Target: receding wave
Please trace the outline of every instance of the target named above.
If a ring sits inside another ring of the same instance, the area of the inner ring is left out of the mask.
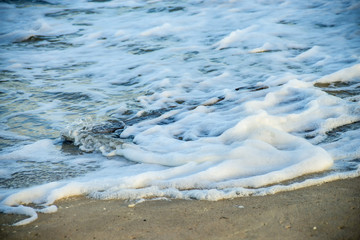
[[[99,199],[111,199],[115,198],[139,200],[159,197],[209,200],[213,201],[244,196],[272,194],[360,175],[360,109],[359,105],[360,77],[358,16],[360,11],[356,2],[321,1],[317,4],[288,1],[268,3],[261,1],[177,1],[138,1],[47,1],[9,1],[0,3],[0,14],[4,23],[0,30],[0,41],[2,61],[0,65],[0,117],[0,212],[17,213],[31,216],[16,225],[25,224],[35,220],[38,212],[56,212],[55,201],[69,196],[84,195]]]

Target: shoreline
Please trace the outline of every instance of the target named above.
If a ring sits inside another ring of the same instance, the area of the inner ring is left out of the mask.
[[[27,225],[14,227],[8,225],[24,218],[25,216],[0,214],[0,239],[7,239],[168,239],[329,239],[360,239],[360,177],[336,181],[301,189],[264,196],[241,197],[229,200],[222,200],[214,202],[195,200],[157,200],[147,201],[137,204],[133,208],[129,202],[124,200],[96,200],[83,197],[76,197],[57,201],[58,211],[52,214],[39,214],[38,219]]]

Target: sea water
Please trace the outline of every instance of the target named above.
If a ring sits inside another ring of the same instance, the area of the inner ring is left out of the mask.
[[[344,178],[360,176],[360,5],[358,1],[228,0],[159,1],[155,0],[111,1],[9,0],[0,2],[0,149],[0,210],[5,213],[17,213],[31,216],[16,225],[29,223],[37,218],[37,212],[55,212],[55,200],[77,195],[84,195],[99,199],[128,199],[136,201],[155,198],[170,198],[216,200],[245,196],[271,194]]]

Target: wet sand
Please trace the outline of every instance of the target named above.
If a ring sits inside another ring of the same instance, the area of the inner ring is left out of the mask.
[[[129,202],[121,200],[100,201],[79,197],[63,200],[56,203],[59,209],[57,213],[49,214],[39,214],[39,219],[28,225],[16,227],[7,225],[23,218],[22,216],[0,214],[0,220],[1,226],[0,239],[162,239],[355,239],[360,239],[360,178],[341,180],[299,190],[261,197],[248,197],[212,202],[192,200],[170,200],[147,201],[138,204],[134,207],[129,207]]]

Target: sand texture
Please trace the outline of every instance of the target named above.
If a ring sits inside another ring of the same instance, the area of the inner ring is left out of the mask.
[[[1,228],[0,239],[162,239],[355,239],[360,239],[360,178],[354,179],[342,180],[289,192],[285,192],[262,197],[248,197],[212,202],[192,200],[162,200],[141,202],[133,207],[129,207],[130,202],[122,200],[101,201],[79,197],[60,201],[56,203],[59,208],[58,212],[53,214],[39,214],[39,219],[28,225],[16,227],[7,225],[23,218],[23,216],[0,214]]]

